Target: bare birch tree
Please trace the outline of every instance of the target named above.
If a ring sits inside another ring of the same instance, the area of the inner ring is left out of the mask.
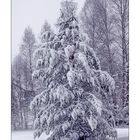
[[[129,45],[129,40],[128,42],[129,37],[128,33],[129,29],[128,30],[129,26],[129,14],[128,10],[129,6],[127,5],[129,5],[129,1],[127,0],[112,0],[112,1],[114,5],[115,13],[117,17],[117,21],[116,26],[117,30],[118,40],[117,42],[121,49],[122,55],[121,54],[122,58],[122,76],[123,78],[122,87],[123,85],[122,90],[122,107],[124,107],[128,105],[128,96],[129,84],[128,86],[129,80],[128,78],[129,74],[128,68],[129,66],[129,59],[128,55],[129,51],[128,53],[129,47],[128,49]]]

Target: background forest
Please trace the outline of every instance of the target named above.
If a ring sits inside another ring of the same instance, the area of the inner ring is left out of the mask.
[[[63,132],[56,130],[51,135],[50,139],[60,139],[64,140],[64,136],[68,135],[70,140],[70,133],[76,139],[80,139],[88,137],[89,140],[92,140],[92,137],[97,138],[97,140],[105,140],[107,135],[114,137],[117,137],[114,128],[127,128],[129,125],[129,48],[129,17],[128,0],[86,0],[80,14],[77,15],[77,3],[74,1],[62,1],[61,6],[60,13],[58,13],[58,19],[56,22],[56,29],[52,28],[48,21],[44,22],[40,31],[39,36],[35,35],[31,27],[26,27],[21,41],[19,54],[13,59],[12,64],[11,93],[11,102],[12,130],[31,130],[35,129],[34,137],[39,137],[44,132],[50,134],[54,128],[49,121],[49,118],[44,117],[43,113],[50,115],[55,120],[53,110],[48,111],[47,109],[59,101],[54,110],[59,110],[59,106],[61,106],[61,110],[57,115],[64,109],[79,103],[78,111],[75,110],[78,108],[72,108],[73,110],[72,118],[69,120],[62,119],[68,123],[63,123],[59,117],[58,121],[62,123]],[[87,107],[93,106],[89,112],[86,112],[87,108],[81,104],[83,102],[87,103]],[[99,127],[100,132],[104,135],[97,134],[95,137],[95,130]],[[78,123],[86,118],[87,120],[82,124]],[[72,132],[67,131],[68,127],[72,127]],[[84,119],[76,116],[83,114]],[[80,107],[85,111],[84,113],[79,110]],[[67,118],[71,112],[71,111],[66,113]],[[80,128],[75,128],[77,124],[79,124]],[[52,124],[58,125],[57,121]],[[77,131],[81,128],[85,130]],[[103,131],[107,128],[108,132]],[[86,98],[89,102],[85,102]]]

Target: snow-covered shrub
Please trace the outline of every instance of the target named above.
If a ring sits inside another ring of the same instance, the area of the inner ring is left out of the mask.
[[[100,65],[99,61],[94,52],[80,37],[80,32],[77,19],[72,15],[58,25],[60,29],[58,34],[53,41],[49,41],[46,45],[42,44],[41,51],[44,47],[43,58],[44,63],[43,67],[37,67],[37,69],[32,76],[39,79],[43,77],[43,81],[46,85],[46,89],[40,94],[35,97],[31,104],[31,109],[37,113],[36,118],[34,124],[35,132],[34,136],[38,137],[44,132],[49,136],[48,140],[77,140],[82,137],[85,137],[90,140],[92,139],[103,140],[107,139],[107,136],[116,137],[116,132],[113,127],[109,125],[108,120],[104,117],[103,110],[106,107],[102,101],[102,94],[106,95],[106,99],[110,96],[114,89],[114,83],[113,79],[108,73],[104,72],[100,69]],[[40,63],[40,57],[39,60]],[[42,72],[42,74],[39,73]]]

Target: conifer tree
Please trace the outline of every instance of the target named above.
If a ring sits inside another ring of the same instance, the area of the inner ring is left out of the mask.
[[[101,70],[99,61],[95,54],[93,49],[88,46],[86,42],[89,41],[86,35],[85,35],[79,30],[78,20],[76,16],[76,7],[75,2],[71,1],[63,1],[62,4],[61,15],[58,21],[57,25],[59,29],[58,34],[53,36],[53,39],[49,38],[46,44],[41,46],[40,49],[36,49],[34,56],[37,60],[36,70],[33,73],[33,79],[36,80],[41,79],[44,83],[46,85],[46,89],[41,93],[35,97],[31,104],[31,109],[37,111],[37,115],[35,120],[34,125],[35,130],[34,137],[38,137],[44,132],[48,135],[47,138],[49,140],[71,140],[86,139],[105,140],[109,136],[116,137],[116,132],[113,127],[109,125],[108,121],[105,119],[104,115],[108,111],[104,104],[108,104],[106,100],[113,93],[115,86],[114,80],[108,73]]]

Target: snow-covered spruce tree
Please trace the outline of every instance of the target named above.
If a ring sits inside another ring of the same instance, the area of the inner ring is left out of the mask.
[[[106,140],[108,136],[116,137],[116,132],[113,127],[109,125],[107,120],[103,116],[103,109],[105,113],[105,110],[103,104],[101,101],[103,95],[106,97],[111,95],[114,89],[114,81],[107,72],[101,71],[99,61],[94,52],[93,49],[86,45],[87,37],[83,35],[80,31],[78,24],[78,20],[76,17],[74,12],[69,13],[69,15],[64,19],[67,10],[63,11],[63,7],[61,10],[61,19],[58,23],[59,31],[58,35],[50,36],[47,43],[43,44],[40,48],[36,50],[34,56],[37,60],[36,71],[33,72],[33,79],[40,79],[46,84],[46,89],[41,93],[35,97],[31,104],[31,109],[37,111],[37,115],[35,120],[34,125],[35,130],[34,137],[40,137],[41,134],[45,132],[48,136],[47,135],[47,140],[76,140],[80,139],[97,140]],[[61,4],[69,7],[75,4],[71,1],[65,1]]]

